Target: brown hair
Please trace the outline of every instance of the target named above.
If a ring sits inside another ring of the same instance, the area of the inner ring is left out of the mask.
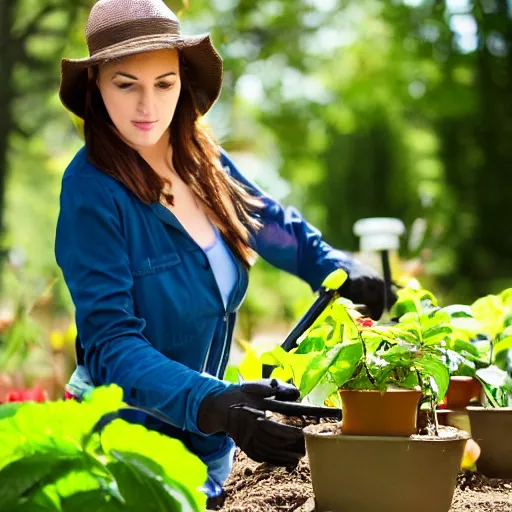
[[[254,262],[255,254],[249,245],[249,234],[259,229],[262,225],[253,215],[263,204],[261,200],[249,194],[243,186],[225,172],[220,161],[220,148],[204,125],[198,122],[200,116],[195,104],[193,91],[185,75],[185,63],[180,54],[181,92],[171,125],[172,161],[175,171],[213,215],[213,220],[236,256],[248,269]],[[167,191],[171,182],[158,175],[136,150],[128,145],[119,135],[109,116],[96,83],[99,69],[96,65],[89,74],[84,121],[84,132],[88,159],[99,169],[121,182],[144,203],[148,204],[164,200],[173,206],[173,196]]]

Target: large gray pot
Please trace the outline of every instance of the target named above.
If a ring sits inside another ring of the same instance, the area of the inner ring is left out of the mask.
[[[497,408],[467,407],[467,411],[469,415],[472,437],[479,445],[481,449],[481,454],[476,464],[479,471],[486,476],[491,478],[512,479],[512,408]]]
[[[451,427],[440,427],[440,437],[416,436],[400,437],[343,435],[336,424],[309,425],[304,430],[317,512],[448,512],[451,506],[458,472],[468,434]]]

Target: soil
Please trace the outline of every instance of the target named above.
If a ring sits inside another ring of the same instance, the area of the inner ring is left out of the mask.
[[[233,471],[225,486],[227,497],[221,512],[314,512],[314,501],[307,458],[302,459],[296,468],[281,468],[253,462],[240,451],[235,460]],[[450,512],[512,512],[512,480],[501,480],[489,479],[477,473],[460,473]]]

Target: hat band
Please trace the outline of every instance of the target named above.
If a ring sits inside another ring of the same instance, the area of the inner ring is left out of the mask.
[[[163,35],[165,34],[175,36],[180,36],[180,26],[178,22],[163,18],[146,18],[144,19],[132,20],[100,30],[89,35],[87,42],[89,48],[89,52],[91,57],[108,47],[140,37],[148,36]]]

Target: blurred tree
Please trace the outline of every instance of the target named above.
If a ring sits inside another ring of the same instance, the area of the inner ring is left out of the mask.
[[[1,0],[0,5],[0,71],[4,78],[0,83],[0,233],[4,230],[4,217],[5,191],[8,177],[9,151],[12,147],[12,137],[16,135],[28,140],[41,133],[46,124],[48,111],[47,104],[49,96],[54,94],[59,82],[59,62],[70,31],[74,28],[77,17],[86,0],[71,0]]]
[[[363,216],[390,215],[401,217],[409,228],[417,216],[427,219],[427,238],[422,246],[429,249],[426,266],[452,300],[473,300],[476,296],[503,288],[512,278],[512,242],[497,225],[511,226],[512,214],[506,206],[512,178],[511,106],[512,12],[506,1],[378,0],[313,2],[309,0],[285,1],[197,0],[190,12],[194,22],[205,28],[212,26],[226,64],[226,85],[223,96],[222,114],[231,113],[231,132],[225,137],[233,147],[270,154],[281,175],[290,182],[290,194],[284,201],[297,204],[335,246],[352,249],[357,247],[351,229],[354,221]]]
[[[512,241],[499,226],[511,226],[512,214],[506,206],[511,183],[512,55],[511,16],[506,0],[485,1],[411,0],[321,0],[195,0],[189,4],[176,0],[167,2],[180,16],[184,33],[210,32],[225,61],[225,79],[222,97],[208,118],[219,138],[233,154],[252,153],[259,157],[242,169],[284,202],[297,205],[311,222],[321,228],[327,240],[339,248],[356,249],[351,225],[359,217],[379,215],[401,216],[409,228],[418,216],[427,219],[427,240],[415,250],[431,249],[428,269],[454,300],[469,300],[504,286],[511,278]],[[87,55],[83,31],[91,0],[1,0],[0,5],[0,71],[5,78],[0,85],[0,226],[9,230],[10,242],[22,245],[40,261],[38,272],[55,274],[51,236],[57,212],[60,176],[74,150],[80,143],[69,117],[56,98],[61,55],[78,58]],[[247,304],[263,316],[262,287],[268,292],[270,269],[263,265],[253,276]],[[291,311],[294,294],[305,296],[293,280],[284,280],[280,286],[294,292],[272,295],[272,318]],[[7,197],[5,191],[7,174],[11,175]]]
[[[512,99],[510,92],[512,85],[512,13],[505,0],[490,2],[474,0],[454,3],[446,1],[424,2],[421,8],[408,9],[408,22],[395,27],[395,37],[416,40],[414,55],[419,62],[435,63],[438,72],[423,77],[421,82],[424,92],[415,105],[415,119],[421,118],[432,126],[439,140],[438,156],[442,167],[444,190],[434,198],[430,218],[434,234],[432,245],[435,255],[432,268],[439,276],[439,284],[459,300],[469,301],[480,295],[497,291],[509,285],[512,279],[512,240],[503,233],[512,223],[512,213],[508,207],[508,198],[512,183],[510,168],[512,164]]]

